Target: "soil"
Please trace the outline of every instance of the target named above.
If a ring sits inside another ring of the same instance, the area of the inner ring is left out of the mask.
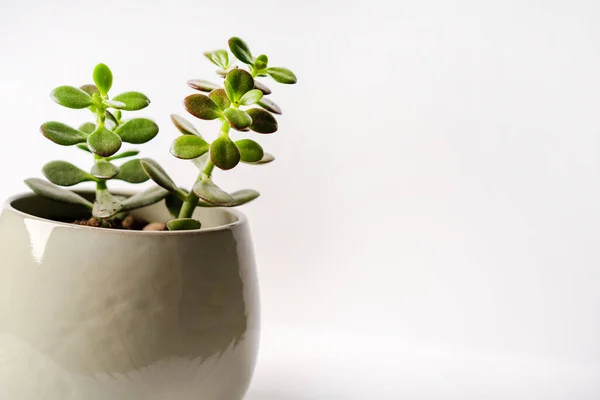
[[[125,230],[150,231],[163,231],[167,230],[165,223],[149,222],[141,218],[129,215],[123,219],[105,220],[100,220],[93,217],[86,220],[82,219],[74,221],[71,223],[78,225],[93,227]]]

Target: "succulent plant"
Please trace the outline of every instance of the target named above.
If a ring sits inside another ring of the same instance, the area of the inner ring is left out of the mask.
[[[191,161],[199,170],[198,176],[190,191],[178,187],[158,163],[150,159],[141,159],[141,165],[151,179],[171,193],[165,200],[174,219],[167,224],[168,230],[200,229],[201,222],[191,218],[196,207],[235,207],[249,202],[260,196],[256,190],[248,189],[228,193],[214,183],[213,172],[215,167],[224,171],[233,169],[240,163],[260,165],[274,161],[274,156],[264,152],[262,146],[252,139],[246,138],[234,141],[230,136],[231,129],[245,133],[271,134],[278,130],[278,124],[274,114],[281,114],[281,108],[267,97],[272,91],[257,78],[269,76],[279,83],[294,84],[297,80],[293,72],[283,67],[269,67],[269,58],[264,54],[254,57],[246,43],[238,37],[229,39],[229,49],[235,58],[246,65],[247,69],[235,65],[227,50],[222,49],[203,53],[218,68],[217,73],[223,80],[222,85],[200,79],[188,80],[188,86],[203,93],[192,94],[184,99],[184,106],[188,113],[201,120],[217,120],[220,124],[219,136],[209,143],[189,121],[178,115],[171,115],[173,123],[182,135],[176,138],[171,146],[170,151],[175,157]]]
[[[158,134],[159,128],[153,121],[145,118],[124,119],[122,111],[137,111],[145,108],[151,103],[147,96],[139,92],[125,92],[110,99],[109,94],[113,80],[113,74],[106,64],[98,64],[93,71],[94,84],[89,84],[79,87],[61,86],[51,91],[51,98],[60,105],[72,109],[88,109],[95,117],[95,121],[85,123],[76,129],[61,122],[52,121],[44,123],[40,129],[44,136],[60,146],[73,146],[90,154],[93,158],[93,165],[87,172],[66,161],[52,161],[43,166],[43,172],[48,181],[37,178],[28,178],[25,182],[35,193],[59,201],[83,206],[89,209],[94,218],[105,220],[128,211],[158,202],[167,196],[169,192],[160,187],[154,187],[128,198],[114,195],[108,191],[107,182],[114,179],[136,184],[144,182],[149,179],[141,165],[140,159],[134,158],[118,166],[113,161],[137,156],[140,151],[130,150],[119,152],[123,142],[135,144],[147,143]],[[93,203],[76,193],[62,188],[75,185],[83,182],[96,182],[95,199]]]
[[[51,98],[60,105],[74,109],[88,109],[95,117],[95,121],[85,123],[76,129],[61,122],[46,122],[41,127],[42,135],[61,146],[73,146],[93,156],[93,165],[88,172],[66,161],[51,161],[42,168],[47,181],[37,178],[26,179],[26,183],[35,193],[58,201],[87,207],[94,218],[103,222],[124,217],[127,212],[164,200],[174,219],[166,224],[168,230],[184,230],[199,229],[202,223],[192,218],[195,207],[235,207],[249,202],[260,196],[256,190],[248,189],[227,193],[213,182],[214,167],[225,171],[233,169],[240,163],[259,165],[270,163],[275,159],[251,138],[244,138],[235,141],[230,137],[231,129],[244,133],[272,134],[278,130],[278,124],[274,114],[281,114],[281,108],[267,97],[272,91],[258,79],[269,76],[279,83],[294,84],[298,80],[291,70],[280,67],[268,67],[269,59],[264,53],[254,58],[246,42],[234,36],[228,43],[233,58],[227,50],[217,50],[203,53],[218,68],[217,73],[223,80],[222,85],[199,79],[187,81],[190,87],[201,92],[190,95],[184,99],[184,106],[188,113],[201,120],[217,120],[220,124],[220,134],[209,143],[189,121],[178,115],[171,115],[172,122],[182,135],[176,138],[170,148],[171,154],[180,159],[189,160],[200,170],[198,176],[190,191],[178,187],[161,166],[154,160],[134,158],[118,166],[113,161],[138,156],[138,150],[120,151],[122,143],[143,144],[153,139],[159,132],[158,126],[151,120],[144,118],[123,119],[123,111],[136,111],[146,108],[150,103],[148,97],[139,92],[126,92],[111,98],[109,94],[113,80],[112,71],[104,64],[96,65],[93,74],[94,83],[79,87],[61,86],[52,91]],[[115,195],[108,190],[107,182],[114,179],[136,184],[151,179],[158,185],[130,197]],[[96,182],[95,198],[93,203],[77,193],[63,188],[73,186],[83,182]],[[239,67],[232,63],[234,57],[247,67]]]

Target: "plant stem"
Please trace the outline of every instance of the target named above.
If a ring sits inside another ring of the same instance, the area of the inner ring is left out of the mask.
[[[199,202],[199,199],[193,191],[191,190],[183,204],[180,210],[178,218],[191,218]],[[213,171],[215,166],[209,155],[202,171],[197,178],[195,184],[203,180],[211,177]],[[230,129],[230,125],[227,120],[223,120],[221,128],[221,135],[228,135]]]

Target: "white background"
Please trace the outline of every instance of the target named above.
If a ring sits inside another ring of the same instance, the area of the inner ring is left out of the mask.
[[[184,113],[180,101],[192,91],[184,83],[190,78],[212,78],[213,70],[201,51],[225,46],[227,38],[236,34],[246,39],[255,53],[269,53],[272,64],[294,69],[300,81],[295,87],[274,85],[273,99],[283,107],[279,133],[258,139],[278,160],[262,168],[243,166],[215,177],[225,189],[256,188],[263,196],[243,209],[251,219],[261,280],[264,323],[263,351],[249,400],[294,399],[600,399],[600,123],[598,119],[600,103],[600,4],[596,1],[444,1],[352,0],[158,1],[0,0],[0,123],[1,197],[24,191],[23,178],[40,175],[41,165],[51,159],[66,159],[87,167],[91,161],[74,149],[57,147],[37,133],[40,123],[55,119],[75,125],[88,119],[84,111],[62,109],[47,97],[53,86],[88,84],[94,64],[106,62],[115,74],[114,92],[140,89],[152,98],[152,106],[137,114],[154,118],[162,128],[155,142],[141,146],[144,155],[159,160],[180,185],[190,186],[196,173],[192,165],[169,156],[168,145],[178,135],[169,120],[169,113]],[[198,120],[200,131],[210,138],[217,124]]]

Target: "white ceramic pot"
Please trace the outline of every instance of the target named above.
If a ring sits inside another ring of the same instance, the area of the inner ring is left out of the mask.
[[[216,208],[199,209],[194,216],[203,222],[203,229],[196,231],[164,232],[124,231],[78,226],[53,220],[75,216],[80,210],[31,194],[10,198],[0,216],[0,400],[238,400],[243,398],[249,384],[257,355],[259,335],[259,297],[251,238],[246,218],[239,212]],[[137,211],[150,221],[165,221],[170,217],[161,203]]]

